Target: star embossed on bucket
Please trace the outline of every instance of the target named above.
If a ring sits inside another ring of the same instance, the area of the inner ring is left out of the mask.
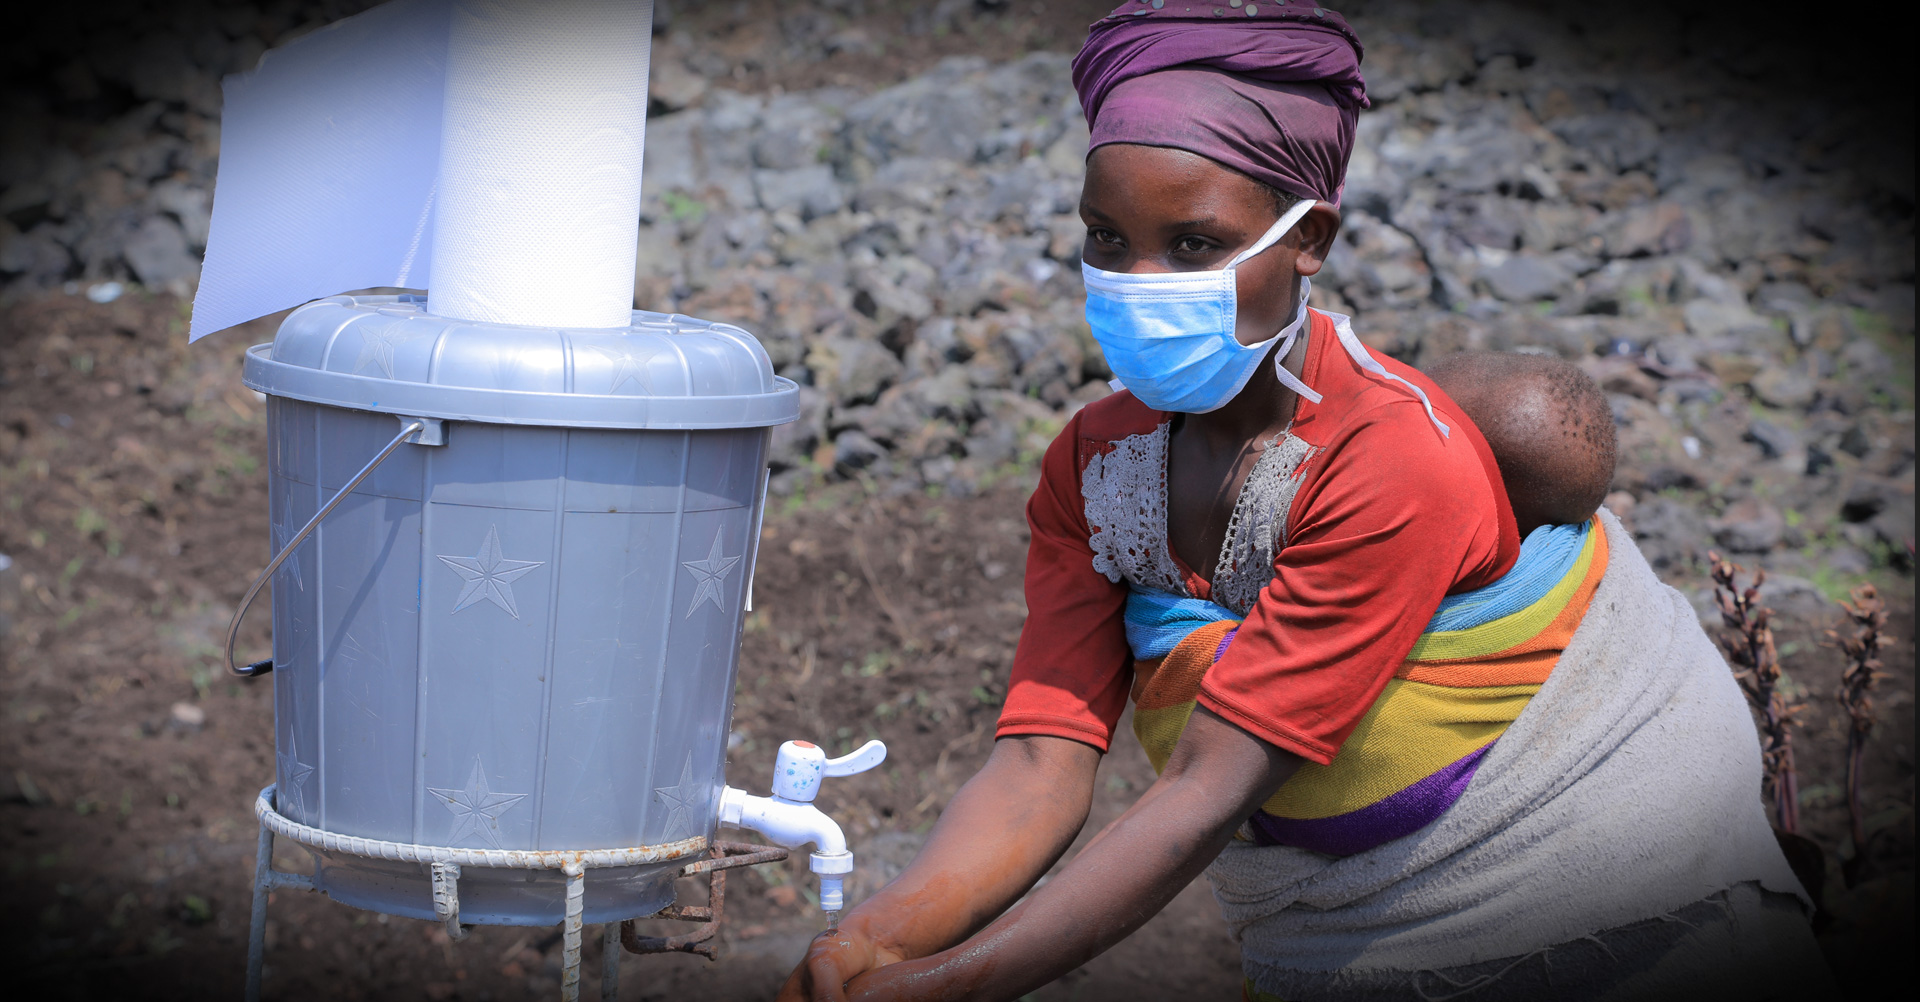
[[[493,848],[502,848],[498,835],[497,821],[499,817],[528,795],[497,793],[490,791],[481,762],[477,758],[465,789],[446,789],[430,788],[430,793],[440,798],[456,820],[448,840],[450,844],[457,844],[476,833]]]
[[[695,592],[687,612],[689,618],[704,601],[711,601],[716,608],[724,609],[721,590],[727,578],[740,562],[741,556],[723,556],[722,535],[717,531],[709,555],[705,560],[682,562],[684,567],[693,574],[697,582]]]
[[[517,605],[511,583],[546,562],[507,559],[503,556],[497,526],[491,526],[478,553],[472,557],[437,555],[439,559],[463,578],[464,584],[451,612],[456,613],[483,600],[491,602],[517,619]]]
[[[704,808],[709,790],[705,786],[695,781],[691,770],[691,753],[683,761],[683,768],[678,784],[670,787],[657,787],[654,792],[656,797],[667,806],[667,819],[663,829],[663,838],[669,841],[698,834],[693,823],[697,808]]]

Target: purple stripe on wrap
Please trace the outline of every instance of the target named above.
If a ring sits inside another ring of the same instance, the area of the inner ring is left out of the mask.
[[[1216,663],[1224,654],[1237,633],[1238,626],[1236,626],[1224,634],[1218,644],[1211,660]]]
[[[1321,819],[1293,819],[1276,817],[1260,810],[1250,819],[1256,844],[1294,846],[1334,856],[1357,854],[1419,830],[1437,819],[1464,793],[1485,753],[1492,747],[1492,742],[1400,791],[1370,805],[1350,812]]]

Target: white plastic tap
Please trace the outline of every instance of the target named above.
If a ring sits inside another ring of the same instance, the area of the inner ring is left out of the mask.
[[[754,830],[775,844],[792,850],[811,842],[816,847],[810,858],[810,870],[820,876],[820,905],[832,920],[844,906],[842,880],[853,868],[853,858],[839,824],[812,804],[823,778],[854,775],[879,765],[886,758],[886,746],[876,738],[842,758],[828,759],[823,749],[809,742],[796,740],[783,743],[777,753],[771,798],[755,796],[729,786],[724,789],[720,803],[720,820],[723,825]]]

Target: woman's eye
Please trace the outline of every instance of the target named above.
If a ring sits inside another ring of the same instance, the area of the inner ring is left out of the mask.
[[[1089,236],[1097,243],[1118,245],[1121,241],[1117,234],[1109,230],[1097,227],[1089,229]]]
[[[1175,252],[1182,254],[1199,254],[1204,253],[1211,249],[1211,244],[1199,237],[1190,236],[1181,238],[1174,245]]]

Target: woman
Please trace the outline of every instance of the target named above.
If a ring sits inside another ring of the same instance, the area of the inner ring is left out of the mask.
[[[993,755],[948,805],[915,864],[815,943],[783,998],[1019,998],[1122,940],[1206,869],[1241,941],[1251,997],[1425,997],[1485,986],[1483,997],[1634,997],[1642,987],[1726,987],[1724,966],[1697,961],[1715,949],[1779,980],[1794,965],[1756,960],[1755,937],[1797,964],[1810,956],[1798,889],[1759,817],[1757,746],[1724,666],[1705,671],[1690,610],[1684,624],[1613,522],[1541,526],[1523,546],[1494,451],[1450,396],[1417,372],[1366,351],[1342,317],[1308,310],[1308,295],[1339,228],[1338,198],[1364,92],[1357,39],[1337,13],[1268,3],[1194,8],[1128,3],[1094,26],[1074,73],[1093,134],[1082,206],[1089,323],[1125,391],[1085,408],[1051,445],[1029,505],[1028,610]],[[1160,779],[1043,887],[1033,886],[1069,847],[1087,817],[1096,768],[1128,700]],[[1611,754],[1700,752],[1699,774],[1648,794],[1610,777]],[[1614,608],[1679,636],[1685,671],[1619,656]],[[1603,491],[1613,457],[1571,435],[1575,462]],[[1634,737],[1679,713],[1690,737]],[[1716,940],[1706,946],[1667,932],[1669,917]],[[1577,848],[1609,874],[1569,863]]]

